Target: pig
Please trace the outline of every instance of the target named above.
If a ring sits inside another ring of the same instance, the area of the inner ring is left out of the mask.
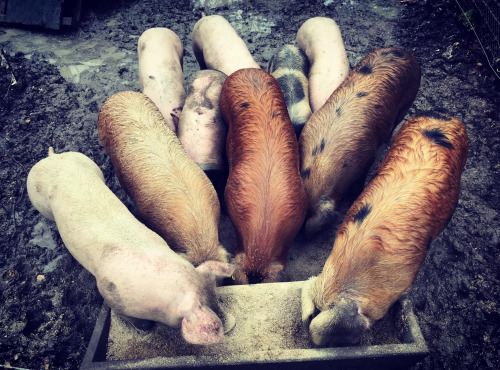
[[[459,198],[461,174],[465,166],[468,148],[468,139],[464,125],[454,117],[438,112],[431,112],[426,115],[410,118],[395,136],[391,147],[375,176],[349,210],[337,233],[333,248],[320,274],[306,282],[302,291],[302,319],[316,345],[355,343],[370,326],[385,315],[391,305],[410,288],[424,259],[429,245],[446,226],[454,211]]]
[[[219,241],[218,228],[220,213],[220,204],[213,186],[205,174],[187,155],[173,131],[166,126],[160,112],[150,99],[142,93],[130,91],[124,91],[109,97],[102,106],[98,118],[98,137],[110,157],[119,182],[136,204],[139,217],[146,225],[163,237],[173,250],[184,255],[190,262],[197,266],[206,261],[213,260],[223,262],[228,262],[228,254]]]
[[[235,282],[241,284],[279,281],[284,268],[289,247],[303,222],[305,214],[305,196],[299,173],[299,158],[296,138],[278,82],[268,73],[260,69],[250,68],[236,71],[227,78],[222,88],[220,103],[221,112],[228,125],[226,148],[229,166],[229,174],[224,194],[228,214],[236,230],[237,242]]]
[[[388,140],[394,128],[405,116],[416,96],[420,83],[420,66],[416,59],[406,51],[396,48],[382,48],[372,52],[360,61],[349,76],[332,94],[322,108],[313,113],[303,129],[299,143],[301,163],[301,174],[308,201],[308,212],[305,224],[305,232],[308,237],[312,237],[334,221],[336,208],[343,195],[354,185],[363,183],[367,172],[374,160],[377,149],[382,143]]]
[[[89,157],[77,152],[54,154],[51,147],[48,156],[34,165],[28,174],[27,187],[29,197],[34,207],[46,218],[55,221],[64,244],[75,259],[96,278],[97,286],[107,305],[121,316],[143,320],[150,320],[181,328],[181,333],[186,341],[196,344],[210,344],[222,342],[224,338],[222,321],[213,310],[218,311],[215,295],[215,281],[211,273],[230,277],[235,266],[210,260],[196,268],[186,260],[171,250],[163,239],[136,219],[106,185],[101,170]]]
[[[226,19],[219,15],[211,15],[200,18],[195,25],[192,32],[192,49],[201,69],[212,69],[221,71],[228,76],[239,69],[246,68],[261,68],[253,58],[248,49],[245,43]]]
[[[307,121],[312,113],[309,102],[309,90],[308,76],[309,62],[304,52],[294,45],[288,45],[284,46],[275,53],[271,59],[268,66],[268,72],[278,81],[284,96],[287,110],[298,140],[304,125]]]
[[[167,28],[150,28],[143,32],[139,39],[137,48],[139,61],[139,76],[141,91],[153,101],[160,111],[164,118],[169,128],[176,132],[179,119],[186,97],[184,88],[183,65],[183,47],[180,39],[174,32]]]
[[[295,41],[299,48],[305,52],[308,58],[310,64],[309,79],[309,96],[312,113],[321,108],[336,89],[347,77],[349,73],[349,64],[347,56],[339,27],[333,19],[325,17],[315,17],[309,19],[302,24],[297,33]]]
[[[224,166],[225,156],[225,151],[224,147],[227,133],[227,127],[221,116],[219,106],[219,99],[222,86],[227,76],[221,72],[213,70],[202,70],[193,74],[188,81],[187,96],[183,110],[180,117],[177,135],[184,149],[189,157],[201,168],[206,171],[211,170],[222,170]]]

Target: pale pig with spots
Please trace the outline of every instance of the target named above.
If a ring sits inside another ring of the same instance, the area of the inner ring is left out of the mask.
[[[182,67],[183,55],[183,49],[181,41],[175,33],[167,28],[158,28],[147,29],[139,38],[137,50],[139,59],[139,79],[142,92],[151,99],[158,108],[163,116],[167,125],[176,133],[179,119],[186,97]]]
[[[268,71],[278,82],[282,90],[290,119],[294,128],[295,133],[298,139],[303,128],[312,113],[309,102],[309,86],[308,77],[309,63],[305,54],[297,47],[293,45],[286,45],[276,52],[269,62]]]
[[[180,117],[177,135],[188,156],[204,171],[220,171],[224,168],[225,160],[225,144],[227,132],[227,126],[222,118],[219,107],[219,100],[222,86],[227,76],[221,72],[213,70],[202,70],[193,74],[188,81],[187,96],[183,110]]]

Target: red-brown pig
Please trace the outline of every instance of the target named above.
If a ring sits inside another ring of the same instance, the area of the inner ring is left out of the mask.
[[[176,132],[179,119],[184,103],[186,97],[182,67],[183,51],[183,47],[180,39],[174,32],[167,28],[150,28],[142,33],[138,41],[139,77],[142,92],[152,100],[161,112],[168,126],[175,132]]]
[[[341,34],[340,29],[334,20],[326,17],[315,17],[309,19],[302,24],[297,33],[296,40],[297,45],[305,52],[309,60],[310,65],[309,78],[309,96],[312,113],[321,108],[333,92],[349,74],[349,65]]]
[[[227,132],[227,126],[223,120],[220,113],[219,104],[220,93],[224,82],[227,76],[221,72],[213,70],[202,70],[193,74],[188,81],[187,96],[183,110],[180,117],[177,135],[184,149],[189,157],[205,171],[212,170],[222,170],[225,158],[225,144]]]
[[[167,127],[161,114],[150,99],[140,92],[125,91],[116,94],[107,99],[101,108],[98,120],[98,136],[111,159],[117,176],[121,184],[135,202],[140,219],[150,228],[164,238],[172,249],[180,253],[185,253],[188,260],[196,266],[206,261],[212,260],[227,262],[227,252],[219,242],[218,227],[220,215],[220,205],[214,188],[205,174],[187,155],[173,131]]]
[[[465,165],[468,147],[468,139],[464,125],[453,117],[439,113],[429,113],[428,115],[409,119],[395,136],[390,150],[380,166],[376,175],[351,207],[338,231],[332,250],[320,274],[305,283],[302,293],[302,317],[314,343],[319,346],[341,343],[354,343],[371,324],[385,315],[391,305],[411,286],[424,259],[429,245],[445,227],[454,212],[459,197],[461,174]]]
[[[229,76],[238,69],[247,68],[260,68],[251,55],[245,43],[226,19],[219,15],[211,15],[200,18],[193,28],[192,35],[192,49],[201,69],[211,69],[218,70]]]
[[[284,96],[288,113],[298,140],[303,127],[312,113],[309,102],[309,87],[308,78],[309,62],[304,52],[294,45],[285,45],[274,54],[269,63],[268,68],[268,72],[278,81]]]
[[[303,129],[299,142],[301,161],[301,174],[308,200],[308,213],[305,228],[306,235],[311,236],[325,228],[334,218],[335,210],[341,198],[352,185],[363,181],[369,168],[374,161],[377,149],[383,142],[388,140],[394,128],[404,117],[415,98],[420,84],[420,66],[414,57],[401,49],[393,48],[383,48],[369,54],[359,62],[347,79],[335,90],[322,108],[313,113]]]
[[[201,265],[196,268],[169,248],[163,239],[137,220],[105,184],[102,172],[92,160],[81,153],[69,152],[58,154],[49,151],[49,156],[38,162],[30,171],[27,180],[28,195],[33,205],[46,217],[55,221],[64,244],[76,260],[95,276],[98,288],[106,303],[124,318],[135,323],[145,320],[152,320],[174,327],[181,327],[182,336],[189,342],[197,344],[209,344],[224,341],[222,322],[213,310],[218,311],[213,274],[230,276],[234,270],[234,265],[211,261]]]
[[[296,138],[278,82],[268,73],[260,69],[251,68],[239,70],[228,77],[223,85],[220,102],[221,113],[228,125],[228,133],[226,147],[229,165],[229,175],[224,195],[229,216],[236,229],[238,248],[235,260],[236,264],[235,281],[240,284],[278,281],[284,268],[289,247],[302,224],[305,213],[305,196],[299,173],[299,158]]]

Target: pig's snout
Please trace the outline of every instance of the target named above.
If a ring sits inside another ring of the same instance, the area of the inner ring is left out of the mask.
[[[353,344],[359,342],[361,336],[369,327],[369,322],[367,318],[359,312],[358,306],[353,300],[346,298],[342,298],[330,308],[321,312],[316,315],[317,310],[308,318],[310,335],[312,340],[316,346],[321,347],[346,344]]]
[[[236,284],[250,284],[269,283],[281,281],[283,280],[284,263],[281,261],[275,260],[271,262],[260,264],[252,256],[247,253],[238,253],[235,258],[236,269],[234,273],[234,279]]]
[[[181,324],[181,329],[182,335],[187,342],[200,345],[207,345],[221,343],[224,341],[224,328],[222,322],[218,316],[209,308],[200,304],[184,317]]]

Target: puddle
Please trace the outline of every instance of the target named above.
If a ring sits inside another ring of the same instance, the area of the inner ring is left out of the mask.
[[[34,52],[41,54],[44,59],[57,67],[61,75],[67,82],[76,84],[93,82],[81,77],[86,72],[99,72],[99,68],[107,65],[112,66],[120,65],[133,62],[132,54],[136,51],[120,49],[114,46],[109,47],[105,40],[96,39],[84,40],[73,37],[61,40],[59,36],[54,36],[36,33],[28,31],[15,29],[6,29],[3,34],[0,34],[0,41],[6,54],[14,55],[19,52],[23,54],[26,59],[32,59]]]
[[[32,237],[29,242],[30,244],[49,249],[53,250],[58,246],[54,239],[54,233],[44,219],[40,220],[34,227],[31,235]]]
[[[358,9],[362,10],[366,10],[378,15],[390,21],[394,21],[399,19],[400,15],[398,8],[390,6],[384,6],[387,2],[370,2],[368,3],[361,1],[350,0],[349,2],[343,1],[341,4],[343,5],[348,4]],[[340,5],[337,1],[331,0],[325,0],[323,3],[324,6],[329,6],[333,4],[333,6]]]

